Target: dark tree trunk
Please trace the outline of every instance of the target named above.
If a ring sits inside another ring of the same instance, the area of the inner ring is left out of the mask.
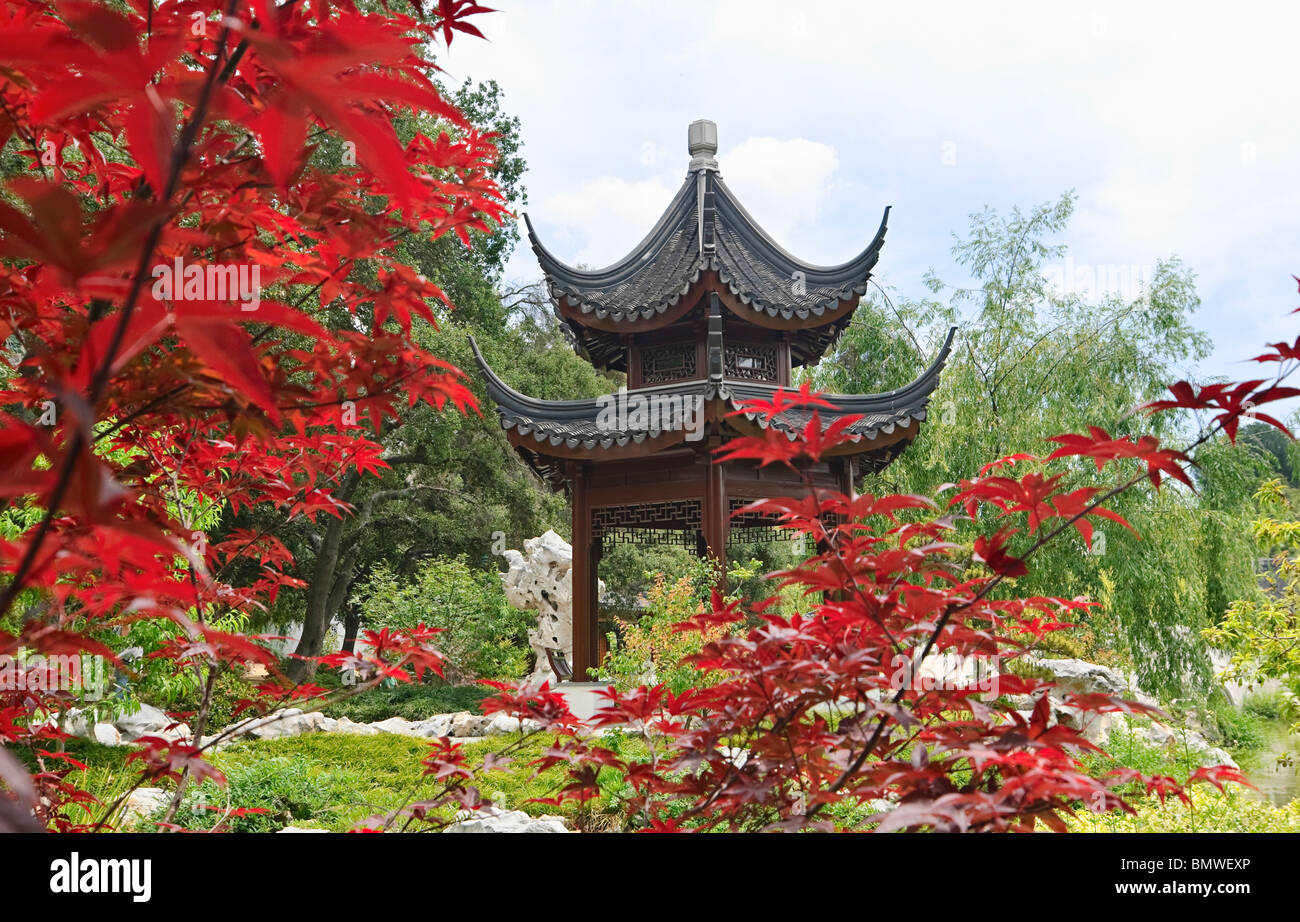
[[[309,584],[302,633],[294,653],[296,657],[315,657],[321,654],[325,638],[335,614],[344,601],[351,582],[351,559],[340,572],[340,562],[346,519],[336,519],[331,517],[315,560]],[[286,667],[286,673],[293,682],[302,682],[314,675],[316,663],[309,659],[291,658]],[[345,501],[350,501],[357,488],[360,477],[354,472],[347,477],[336,496]]]
[[[366,527],[377,504],[419,491],[455,492],[438,486],[412,485],[397,489],[378,491],[369,496],[353,518],[329,518],[325,533],[316,557],[308,587],[308,594],[302,634],[294,654],[308,659],[293,658],[286,666],[286,673],[293,682],[303,682],[314,674],[317,664],[309,658],[320,656],[331,623],[347,601],[355,579],[357,550],[361,542],[361,531]],[[345,502],[351,502],[357,491],[362,477],[354,470],[346,476],[335,496]],[[421,452],[387,458],[389,466],[423,461]],[[353,541],[345,547],[345,530],[350,523],[353,527]],[[355,637],[354,628],[347,635]]]
[[[350,654],[355,652],[355,645],[361,622],[361,615],[360,606],[350,605],[345,615],[344,622],[344,637],[342,645],[342,651]]]

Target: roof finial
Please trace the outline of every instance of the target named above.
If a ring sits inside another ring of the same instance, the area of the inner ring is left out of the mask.
[[[688,148],[692,158],[689,169],[693,171],[700,169],[717,169],[718,165],[714,157],[718,150],[717,125],[712,120],[700,119],[691,122],[688,128]]]

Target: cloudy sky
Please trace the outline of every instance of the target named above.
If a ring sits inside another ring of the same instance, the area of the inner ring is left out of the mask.
[[[1196,323],[1213,335],[1217,352],[1199,371],[1240,377],[1261,343],[1296,334],[1285,315],[1300,303],[1291,273],[1300,274],[1300,53],[1300,4],[1023,4],[617,0],[490,0],[502,11],[475,19],[490,41],[459,37],[441,62],[452,78],[496,79],[505,91],[507,110],[522,118],[531,216],[548,247],[566,262],[601,266],[622,257],[649,229],[685,177],[687,124],[698,117],[718,122],[722,175],[748,209],[786,248],[812,263],[834,263],[854,255],[872,237],[884,205],[893,205],[889,237],[875,277],[904,295],[922,295],[921,276],[932,266],[945,280],[963,280],[951,259],[952,232],[966,229],[969,214],[989,205],[1005,212],[1078,192],[1077,210],[1067,234],[1072,271],[1090,268],[1141,277],[1160,258],[1178,254],[1197,274],[1202,304]],[[517,281],[538,276],[530,249],[521,245],[507,271]]]

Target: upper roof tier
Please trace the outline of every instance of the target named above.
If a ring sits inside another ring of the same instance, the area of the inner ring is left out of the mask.
[[[788,331],[817,331],[799,338],[807,343],[793,352],[796,365],[817,360],[837,335],[866,289],[887,233],[888,207],[871,243],[853,259],[835,266],[814,265],[795,257],[774,241],[743,207],[718,174],[716,125],[702,120],[690,125],[691,162],[685,181],[651,232],[625,258],[600,270],[577,269],[561,261],[542,244],[530,219],[525,215],[529,238],[559,313],[597,364],[619,367],[613,337],[663,326],[697,305],[702,275],[708,286],[720,291],[732,313],[757,326]]]

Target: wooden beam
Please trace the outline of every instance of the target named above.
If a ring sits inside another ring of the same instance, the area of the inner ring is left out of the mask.
[[[588,682],[588,670],[595,665],[595,608],[598,603],[594,596],[593,566],[591,525],[592,521],[586,479],[586,465],[573,464],[570,471],[572,487],[572,623],[573,681]]]
[[[589,552],[590,561],[588,576],[587,596],[590,601],[586,627],[587,634],[589,638],[589,659],[587,680],[595,680],[601,660],[602,639],[599,626],[600,606],[599,577],[599,565],[602,558],[603,547],[601,540],[592,540]],[[574,672],[579,676],[585,673]]]
[[[709,463],[707,467],[703,508],[703,526],[704,538],[710,556],[719,570],[719,590],[726,593],[726,545],[729,534],[730,514],[724,465]]]

